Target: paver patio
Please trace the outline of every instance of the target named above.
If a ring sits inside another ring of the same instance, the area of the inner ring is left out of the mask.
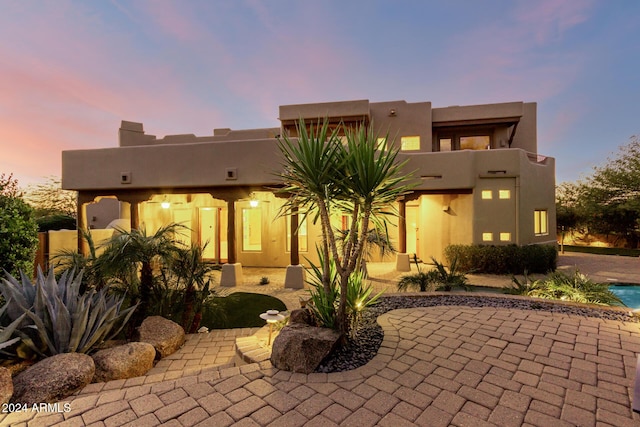
[[[23,426],[198,426],[332,426],[336,425],[373,426],[486,426],[639,426],[640,417],[631,410],[637,356],[640,352],[640,324],[540,311],[485,307],[443,306],[395,310],[380,317],[379,322],[384,330],[384,341],[377,355],[370,363],[353,371],[329,374],[298,374],[275,369],[267,362],[234,367],[226,359],[228,342],[254,330],[214,331],[207,335],[195,336],[167,363],[158,365],[145,377],[89,385],[78,395],[68,400],[70,412],[22,412],[0,415],[0,425]],[[286,293],[290,305],[297,298],[299,291]],[[188,360],[200,360],[201,364],[192,368],[187,367]],[[212,342],[220,343],[202,352]]]
[[[67,413],[12,413],[0,422],[14,426],[117,426],[229,426],[233,425],[314,426],[352,425],[485,426],[631,426],[640,425],[640,417],[631,410],[632,386],[635,375],[636,354],[640,352],[640,328],[638,324],[530,310],[461,307],[432,307],[391,311],[378,319],[386,334],[379,353],[369,364],[350,372],[306,375],[277,370],[266,363],[206,370],[195,375],[167,381],[137,384],[124,382],[116,387],[109,382],[99,390],[87,390],[70,401],[71,411]]]

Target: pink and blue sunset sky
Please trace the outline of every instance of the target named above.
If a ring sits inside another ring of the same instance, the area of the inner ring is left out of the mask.
[[[22,187],[61,174],[61,152],[65,150],[116,147],[120,120],[143,122],[147,133],[157,135],[188,133],[209,136],[214,128],[239,128],[278,127],[278,105],[368,98],[373,102],[404,99],[410,102],[431,101],[434,107],[514,101],[538,102],[538,147],[541,154],[557,157],[557,182],[572,181],[584,176],[640,131],[640,2],[635,0],[568,0],[336,1],[276,0],[201,1],[125,0],[70,1],[0,0],[0,172],[13,173]]]

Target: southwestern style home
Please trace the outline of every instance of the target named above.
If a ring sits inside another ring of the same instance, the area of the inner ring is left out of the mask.
[[[302,216],[285,217],[277,215],[284,199],[274,190],[281,184],[277,176],[282,160],[277,142],[280,135],[296,136],[296,123],[302,118],[308,123],[328,119],[330,123],[350,125],[371,123],[379,136],[388,135],[400,149],[399,162],[408,159],[406,170],[418,182],[412,193],[397,202],[400,217],[391,220],[390,237],[399,253],[442,259],[444,247],[453,244],[515,245],[555,244],[555,161],[537,153],[536,103],[517,102],[433,108],[430,102],[375,102],[357,100],[353,101],[280,106],[279,112],[280,127],[245,130],[215,129],[210,136],[172,135],[161,138],[145,134],[142,123],[123,121],[119,131],[119,147],[62,152],[62,187],[78,191],[78,228],[105,228],[96,217],[87,215],[87,207],[106,198],[116,208],[113,220],[120,226],[136,228],[144,226],[149,233],[171,222],[182,223],[190,229],[182,237],[185,243],[207,244],[204,253],[205,258],[232,265],[284,267],[298,265],[306,258],[317,264],[315,245],[321,233],[320,224],[312,224],[312,214],[302,223]],[[334,225],[340,229],[349,219],[336,217]]]

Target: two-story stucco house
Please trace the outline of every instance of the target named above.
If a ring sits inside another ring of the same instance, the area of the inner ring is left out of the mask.
[[[284,132],[295,137],[295,125],[299,118],[316,121],[326,118],[335,123],[372,123],[380,135],[389,134],[401,148],[400,160],[408,159],[407,170],[420,180],[413,193],[397,202],[401,216],[389,230],[399,252],[415,254],[424,259],[434,256],[441,260],[444,248],[451,244],[554,244],[556,239],[554,192],[555,180],[554,159],[537,154],[536,104],[520,102],[433,108],[430,102],[408,103],[404,101],[378,102],[352,101],[281,106],[279,110],[280,127],[247,130],[215,129],[211,136],[173,135],[160,139],[144,133],[143,124],[123,121],[119,129],[119,147],[63,152],[62,188],[79,191],[78,208],[79,227],[87,227],[86,206],[103,198],[116,198],[120,203],[120,218],[135,228],[144,224],[149,232],[168,222],[184,223],[192,231],[184,236],[185,242],[207,243],[205,257],[224,263],[252,266],[278,266],[297,265],[304,256],[315,262],[315,243],[321,227],[310,223],[296,227],[299,218],[277,217],[282,201],[270,190],[280,184],[274,173],[280,169],[281,158],[276,139]],[[335,218],[336,226],[340,227],[342,218]]]

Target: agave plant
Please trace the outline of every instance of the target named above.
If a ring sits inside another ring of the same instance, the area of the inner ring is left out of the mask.
[[[13,337],[14,333],[26,315],[24,314],[20,316],[5,328],[0,327],[0,354],[7,354],[3,349],[10,347],[20,341],[20,337]],[[8,306],[4,305],[0,310],[0,317],[1,319]]]
[[[4,309],[12,323],[7,329],[16,323],[15,332],[30,349],[41,356],[49,356],[62,353],[73,352],[87,353],[104,341],[113,338],[120,332],[135,310],[135,306],[122,310],[123,299],[108,295],[106,288],[99,291],[93,290],[80,294],[82,283],[82,272],[75,276],[74,270],[66,270],[57,281],[52,268],[45,278],[40,268],[34,284],[21,273],[21,282],[7,274],[7,278],[3,280],[0,289],[7,303]]]

